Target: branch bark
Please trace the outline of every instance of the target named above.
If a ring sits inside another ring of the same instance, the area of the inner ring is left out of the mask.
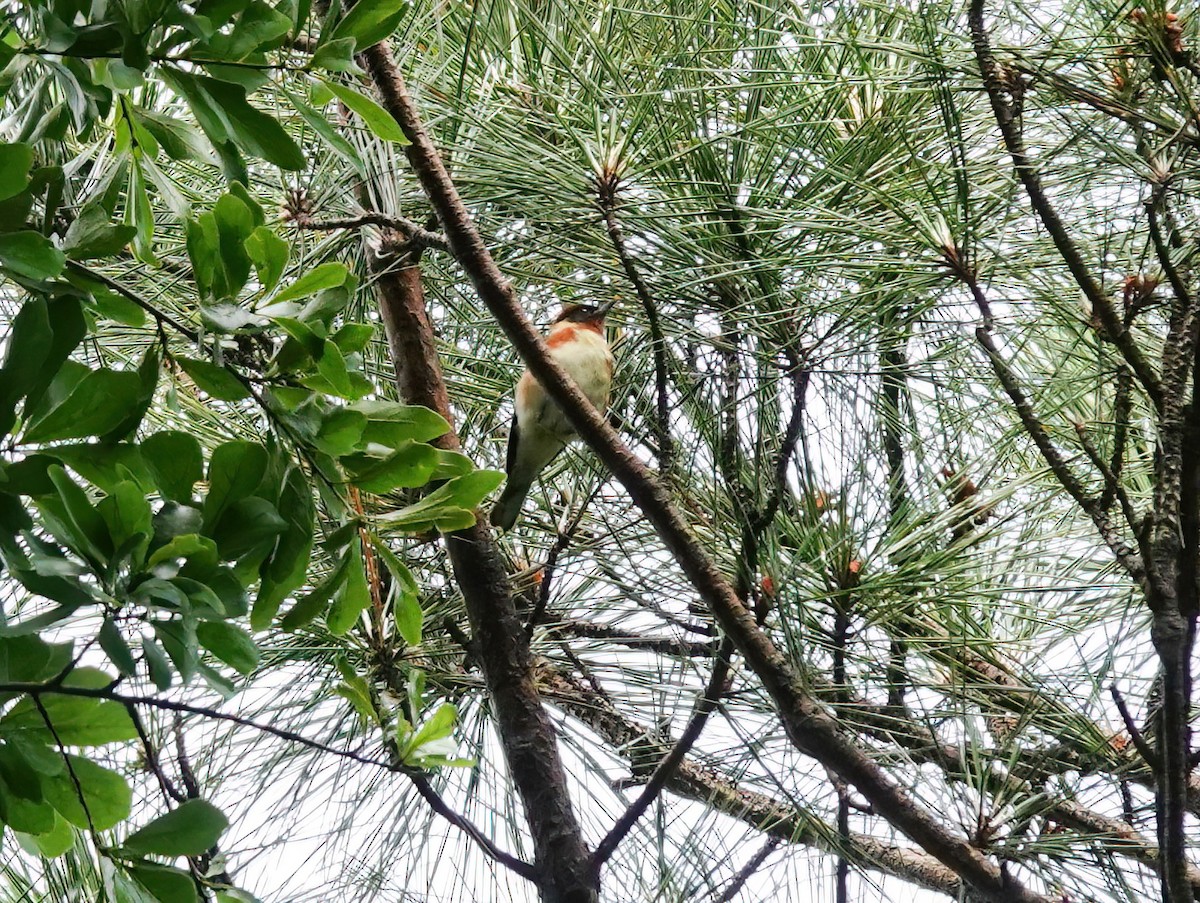
[[[441,222],[452,253],[533,374],[564,411],[573,427],[628,491],[775,702],[791,742],[857,788],[887,820],[955,872],[984,899],[1002,903],[1030,903],[1044,899],[1012,878],[979,849],[946,828],[941,817],[925,809],[897,784],[861,748],[842,733],[836,720],[805,690],[798,675],[738,598],[734,587],[719,570],[673,506],[668,491],[622,441],[561,368],[549,358],[545,344],[523,312],[512,289],[495,264],[456,189],[386,48],[378,45],[360,56],[386,107],[412,143],[406,150],[410,161]]]

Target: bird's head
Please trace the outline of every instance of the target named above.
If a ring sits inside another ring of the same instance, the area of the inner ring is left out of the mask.
[[[553,323],[571,322],[576,323],[602,323],[615,303],[615,298],[598,306],[575,304],[566,304]]]

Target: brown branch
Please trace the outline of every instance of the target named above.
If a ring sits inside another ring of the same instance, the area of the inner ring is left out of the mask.
[[[678,769],[703,730],[711,713],[715,709],[729,674],[732,643],[727,637],[720,645],[708,683],[679,739],[658,764],[640,795],[621,816],[597,846],[594,856],[594,868],[598,870],[613,854],[620,843],[666,786]]]
[[[1028,156],[1017,120],[1005,94],[1011,90],[995,60],[983,21],[983,0],[971,0],[969,15],[971,34],[984,88],[1014,167],[1036,214],[1049,234],[1058,253],[1106,330],[1138,378],[1151,401],[1159,408],[1162,403],[1162,389],[1159,378],[1125,327],[1105,293],[1092,277],[1080,253],[1046,194],[1036,171]]]
[[[994,370],[1020,419],[1023,429],[1034,443],[1053,476],[1084,513],[1089,516],[1101,537],[1130,577],[1143,587],[1147,585],[1146,569],[1141,559],[1112,527],[1107,512],[1098,499],[1090,496],[1050,437],[1048,431],[1035,412],[1032,404],[1014,373],[999,351],[992,333],[993,318],[986,297],[973,273],[965,269],[956,273],[970,288],[980,310],[983,323],[976,330],[976,338],[985,351]]]
[[[386,48],[377,46],[360,56],[383,101],[411,143],[405,151],[443,226],[452,253],[537,380],[563,410],[572,426],[628,491],[775,702],[791,742],[856,787],[880,815],[952,869],[983,898],[1000,903],[1025,903],[1044,899],[1005,872],[978,848],[949,830],[940,816],[924,808],[882,770],[869,754],[842,733],[838,724],[808,693],[784,655],[763,631],[674,507],[665,487],[622,441],[562,369],[550,359],[545,344],[523,312],[512,289],[495,264],[454,185]],[[487,582],[494,576],[486,570],[459,574],[460,581]],[[490,542],[490,536],[477,527],[474,542]],[[541,775],[541,784],[555,786],[557,775]],[[480,642],[486,658],[493,645]],[[450,548],[467,540],[451,538]]]
[[[669,476],[672,469],[675,451],[674,442],[670,429],[670,400],[668,392],[667,348],[656,303],[635,265],[626,245],[622,227],[616,215],[618,189],[620,181],[616,172],[607,172],[596,179],[599,201],[598,205],[611,243],[626,275],[632,285],[645,313],[650,331],[655,371],[656,403],[656,418],[653,422],[660,472]]]
[[[595,901],[598,892],[589,866],[590,856],[572,806],[554,729],[542,705],[533,678],[528,641],[519,620],[507,576],[491,532],[480,520],[475,526],[447,535],[446,542],[456,581],[464,596],[475,651],[489,690],[510,775],[522,799],[533,838],[539,886],[546,901]],[[378,270],[377,293],[400,394],[407,403],[425,405],[445,417],[453,429],[433,443],[453,451],[460,447],[425,302],[420,271],[416,264],[398,268],[387,265]],[[394,69],[388,51],[377,45],[363,61],[379,79]]]
[[[667,637],[651,636],[619,628],[576,619],[547,624],[552,631],[590,639],[602,639],[620,645],[661,655],[683,658],[708,657],[718,650],[715,642],[678,640]]]
[[[842,845],[833,826],[806,810],[756,791],[744,789],[714,770],[686,757],[667,782],[667,790],[731,817],[784,842],[812,847],[835,854]],[[636,766],[633,756],[641,757],[649,748],[664,756],[668,751],[662,740],[619,713],[610,702],[550,666],[539,671],[544,692],[568,712],[589,727]],[[852,833],[845,853],[853,858],[857,867],[883,873],[956,898],[965,890],[956,873],[925,853],[885,843],[865,834]],[[1035,896],[1027,898],[1042,903],[1057,903],[1050,898]]]
[[[723,892],[715,898],[714,903],[729,903],[735,899],[749,879],[762,865],[769,856],[781,843],[781,839],[777,837],[771,837],[732,878]]]
[[[315,220],[307,215],[295,215],[292,219],[293,224],[300,229],[314,231],[331,231],[355,229],[365,226],[374,226],[399,232],[405,236],[408,250],[416,251],[431,249],[445,252],[449,250],[444,236],[426,229],[414,221],[398,216],[369,211],[354,217],[324,220]]]

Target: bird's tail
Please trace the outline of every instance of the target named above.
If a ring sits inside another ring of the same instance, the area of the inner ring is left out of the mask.
[[[531,487],[531,482],[515,482],[510,479],[492,509],[490,515],[491,524],[507,531],[512,528],[518,517],[525,498]]]

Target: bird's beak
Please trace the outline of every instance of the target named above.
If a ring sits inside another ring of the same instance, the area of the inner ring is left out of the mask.
[[[615,305],[618,299],[614,298],[600,305],[596,309],[596,318],[604,318]]]

